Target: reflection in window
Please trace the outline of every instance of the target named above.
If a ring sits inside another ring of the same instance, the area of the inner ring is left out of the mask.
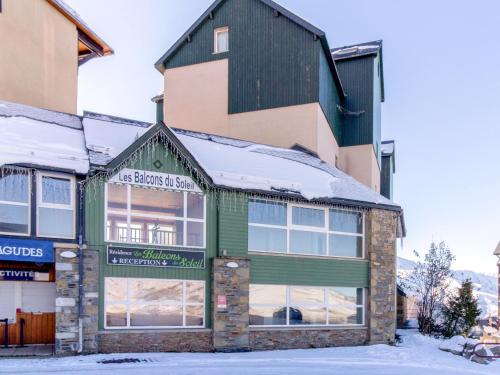
[[[204,217],[204,199],[202,195],[198,194],[187,194],[187,217],[190,218],[199,219],[203,219]]]
[[[322,233],[305,231],[291,230],[290,233],[290,252],[299,254],[322,255],[326,255],[326,234]]]
[[[175,327],[182,326],[182,305],[132,305],[130,311],[130,326],[135,327],[162,327],[171,326]]]
[[[254,226],[249,226],[248,241],[248,246],[249,250],[254,251],[261,251],[286,252],[287,248],[287,233],[286,229],[274,228],[270,228]]]
[[[106,323],[108,327],[127,327],[127,306],[119,304],[111,304],[106,306]]]
[[[205,199],[203,195],[191,193],[149,189],[141,187],[107,183],[107,222],[106,235],[107,241],[112,241],[147,244],[174,246],[205,247]]]
[[[248,199],[248,250],[252,251],[324,256],[334,256],[362,258],[364,241],[363,213],[359,212],[318,206],[318,208],[261,199]]]
[[[40,173],[38,175],[38,189],[37,210],[38,214],[37,223],[37,234],[40,236],[70,238],[75,237],[75,184],[73,179]]]
[[[42,202],[47,203],[67,205],[71,205],[71,196],[72,192],[71,185],[71,181],[68,179],[49,176],[42,176]]]
[[[317,227],[321,228],[325,226],[325,215],[323,209],[316,209],[301,207],[292,207],[292,223],[295,225],[308,226],[313,227]]]
[[[249,217],[249,223],[258,224],[268,224],[278,226],[286,226],[287,215],[287,211],[286,204],[273,201],[269,201],[261,200],[250,199],[248,203]]]
[[[29,234],[30,202],[29,196],[30,186],[29,174],[25,173],[7,172],[0,170],[0,232],[12,234]]]
[[[363,249],[363,243],[362,245],[363,238],[360,236],[353,236],[337,234],[330,234],[329,240],[330,242],[330,247],[333,251],[332,255],[350,257],[362,257]]]
[[[364,325],[364,289],[348,287],[309,287],[250,284],[250,324],[258,326],[263,325]]]
[[[149,279],[115,278],[105,278],[105,302],[106,328],[121,327],[204,327],[205,282],[199,280],[183,281],[163,279]]]

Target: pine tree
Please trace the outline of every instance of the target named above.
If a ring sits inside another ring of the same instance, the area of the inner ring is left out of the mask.
[[[464,334],[467,335],[472,327],[476,324],[477,320],[481,313],[477,299],[473,294],[473,286],[470,279],[467,279],[462,282],[457,294],[449,299],[442,310],[443,316],[442,332],[445,337],[449,337],[460,334]]]

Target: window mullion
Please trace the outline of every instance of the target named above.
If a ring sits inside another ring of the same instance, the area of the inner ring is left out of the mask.
[[[289,255],[290,251],[290,234],[291,216],[291,205],[287,203],[286,205],[287,207],[287,247],[287,252]]]
[[[290,325],[290,310],[291,306],[290,295],[290,286],[287,286],[286,293],[286,324],[287,326]]]
[[[187,246],[187,192],[183,192],[183,246]]]
[[[126,236],[127,242],[131,242],[131,186],[129,185],[127,185],[127,231]]]
[[[130,321],[130,312],[131,308],[130,295],[130,282],[134,279],[127,279],[127,301],[126,305],[127,309],[127,327],[129,327],[131,326]]]

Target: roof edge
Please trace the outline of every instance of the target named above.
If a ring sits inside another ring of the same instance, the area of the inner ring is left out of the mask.
[[[270,7],[290,20],[313,34],[319,38],[328,61],[335,82],[341,97],[345,98],[346,96],[343,86],[332,56],[325,32],[310,23],[272,0],[258,0]],[[157,61],[154,65],[157,70],[164,75],[165,69],[165,63],[168,58],[181,47],[191,34],[195,32],[208,17],[214,11],[226,0],[216,0],[188,29]]]
[[[161,133],[170,141],[174,144],[193,167],[193,169],[200,173],[210,186],[213,186],[213,180],[184,145],[180,141],[172,130],[163,122],[157,122],[141,136],[137,139],[124,150],[114,158],[106,165],[99,169],[99,171],[106,170],[113,170],[120,167],[127,157],[132,154],[140,147],[157,134]]]
[[[80,31],[86,36],[96,43],[102,48],[103,52],[102,56],[105,56],[114,54],[114,51],[110,45],[109,45],[100,37],[87,25],[78,17],[69,10],[69,6],[59,0],[46,0],[64,16],[74,24],[78,28],[76,29]]]

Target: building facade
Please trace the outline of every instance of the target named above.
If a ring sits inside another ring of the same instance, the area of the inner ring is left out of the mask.
[[[381,104],[384,100],[382,41],[331,49],[324,32],[272,1],[266,0],[217,0],[209,8],[157,62],[155,66],[163,74],[165,84],[163,100],[155,99],[164,110],[159,119],[172,126],[283,147],[303,147],[315,153],[323,160],[334,165],[376,191],[381,191]]]
[[[112,49],[88,27],[75,12],[60,0],[1,0],[0,5],[0,42],[2,49],[0,57],[0,208],[0,318],[3,322],[1,344],[17,345],[21,343],[54,345],[54,353],[83,352],[84,343],[90,352],[96,350],[93,328],[92,308],[97,304],[96,270],[93,264],[95,257],[91,251],[85,251],[81,193],[81,182],[87,178],[89,163],[81,119],[76,114],[78,66],[92,58],[112,54]],[[3,335],[3,325],[8,325],[8,339]]]
[[[387,159],[394,172],[394,152],[382,151],[380,136],[380,103],[383,99],[382,47],[380,42],[331,50],[323,32],[269,0],[222,0],[216,1],[155,66],[165,75],[165,96],[155,98],[166,121],[153,124],[89,112],[80,116],[38,108],[52,106],[34,101],[34,106],[0,101],[0,168],[0,295],[11,303],[0,306],[15,341],[21,325],[36,330],[37,343],[55,343],[56,354],[145,351],[239,351],[393,343],[396,323],[396,238],[405,235],[402,208],[392,201],[392,182],[381,196],[381,167]],[[51,14],[63,15],[68,8],[60,0],[37,4]],[[71,12],[78,36],[87,47],[90,43],[78,18]],[[14,14],[15,6],[7,0],[0,17]],[[82,62],[100,53],[98,49],[80,57]],[[28,96],[26,100],[1,98],[31,104]],[[42,325],[28,319],[44,319]]]
[[[86,228],[88,248],[99,253],[99,351],[235,351],[319,347],[393,342],[396,322],[396,291],[395,276],[396,239],[402,209],[350,178],[346,182],[360,190],[345,197],[306,199],[304,195],[317,194],[302,188],[304,180],[288,176],[299,190],[287,191],[285,185],[264,188],[260,179],[267,177],[244,167],[257,159],[269,162],[267,173],[280,174],[271,167],[276,163],[312,176],[319,172],[318,185],[327,184],[328,172],[319,171],[313,164],[321,160],[302,152],[274,148],[269,154],[257,155],[252,150],[266,146],[222,137],[170,129],[161,123],[148,129],[140,138],[105,165],[95,166],[95,173],[86,184]],[[236,159],[241,169],[230,173],[234,164],[227,162],[222,167],[209,156],[219,160]]]
[[[0,43],[2,50],[0,57],[0,99],[41,108],[76,114],[77,103],[78,66],[92,58],[112,54],[113,50],[81,20],[79,16],[63,2],[58,0],[2,0],[0,12]],[[36,55],[36,65],[32,62]]]

